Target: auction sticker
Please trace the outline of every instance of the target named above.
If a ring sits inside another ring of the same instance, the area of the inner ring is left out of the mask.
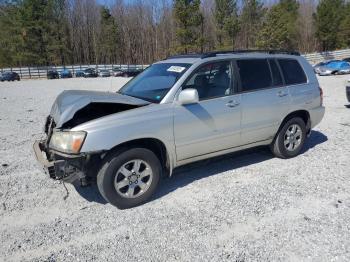
[[[180,73],[187,68],[179,66],[172,66],[168,68],[167,71],[172,72]]]

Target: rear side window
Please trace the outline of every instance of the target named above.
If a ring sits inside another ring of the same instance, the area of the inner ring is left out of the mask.
[[[282,86],[283,84],[283,83],[280,71],[277,64],[275,60],[271,59],[269,59],[269,62],[272,74],[273,82],[273,86]]]
[[[291,59],[278,59],[279,64],[283,73],[285,81],[287,85],[301,84],[307,82],[307,79],[305,74],[302,68],[298,62],[298,61]]]
[[[242,91],[249,91],[271,87],[272,83],[271,75],[268,63],[266,59],[249,59],[245,60],[237,60],[237,64],[239,71],[241,82]]]

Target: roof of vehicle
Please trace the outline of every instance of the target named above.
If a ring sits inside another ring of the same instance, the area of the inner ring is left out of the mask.
[[[194,54],[175,55],[167,58],[167,59],[157,62],[158,63],[184,63],[193,64],[199,61],[207,61],[216,60],[219,58],[240,58],[244,57],[249,58],[255,58],[278,57],[283,57],[294,58],[301,55],[297,51],[275,50],[236,50],[234,51],[220,51],[204,53]]]

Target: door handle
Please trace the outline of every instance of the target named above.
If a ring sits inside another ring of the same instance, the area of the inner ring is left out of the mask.
[[[283,97],[288,95],[288,93],[281,91],[280,91],[276,94],[280,97]]]
[[[240,103],[236,101],[230,100],[227,104],[226,102],[226,106],[230,107],[231,108],[235,107],[239,105],[240,105]]]

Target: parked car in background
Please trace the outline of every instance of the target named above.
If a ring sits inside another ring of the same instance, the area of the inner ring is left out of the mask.
[[[350,74],[350,63],[343,61],[333,61],[319,68],[319,75],[322,76],[334,75],[339,74]]]
[[[122,75],[124,77],[132,77],[136,76],[142,72],[143,70],[144,69],[136,68],[124,68],[120,69],[122,72],[121,76]]]
[[[98,75],[98,74],[94,68],[88,68],[84,70],[84,76],[85,78],[92,77],[97,77]]]
[[[98,74],[100,77],[110,77],[110,73],[109,70],[108,70],[102,69],[104,70],[100,70]]]
[[[61,71],[60,76],[62,78],[72,78],[72,74],[70,70],[66,69],[65,69]]]
[[[3,72],[0,77],[0,81],[16,81],[14,80],[20,81],[20,76],[15,72]]]
[[[112,70],[112,74],[114,77],[118,77],[123,75],[123,71],[119,68],[113,68]]]
[[[96,183],[101,194],[108,202],[120,208],[130,208],[144,203],[155,193],[162,177],[171,175],[174,168],[197,161],[257,146],[269,146],[275,156],[281,158],[292,158],[300,153],[307,138],[311,131],[324,117],[323,94],[313,69],[304,57],[295,52],[262,51],[253,53],[241,51],[232,52],[215,52],[171,57],[153,64],[142,73],[127,83],[117,93],[79,90],[64,91],[57,97],[46,120],[45,128],[46,138],[35,142],[34,147],[35,155],[52,179],[81,184]]]
[[[75,73],[75,77],[84,77],[84,71],[82,70],[77,70]]]
[[[59,74],[56,70],[52,69],[50,70],[48,70],[47,73],[47,79],[57,79],[59,78]]]
[[[341,60],[327,60],[322,62],[316,64],[316,65],[313,66],[314,70],[315,73],[317,74],[321,73],[320,72],[321,67],[325,66],[330,63],[333,62],[337,62]]]

